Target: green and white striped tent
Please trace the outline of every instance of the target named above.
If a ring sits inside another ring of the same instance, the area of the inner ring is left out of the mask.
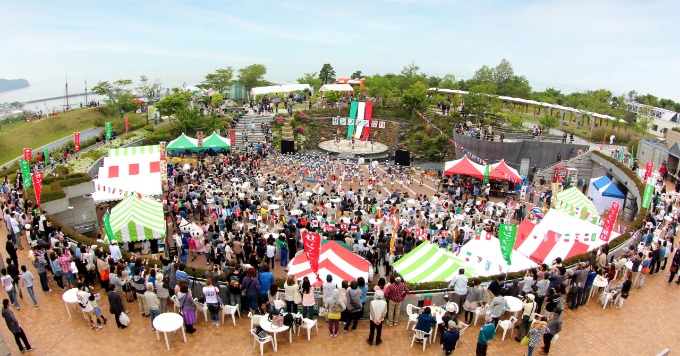
[[[454,275],[456,275],[461,267],[465,267],[465,273],[469,278],[475,275],[474,270],[464,266],[465,262],[450,252],[431,243],[426,241],[421,244],[393,264],[394,269],[408,282],[413,283],[444,281],[450,281]]]
[[[572,187],[558,193],[556,199],[553,209],[564,212],[570,215],[590,222],[597,225],[600,217],[593,202],[587,197],[576,187]]]
[[[117,241],[121,242],[130,241],[138,241],[162,238],[166,236],[164,215],[162,203],[146,198],[140,198],[136,196],[129,196],[111,210],[111,226]]]
[[[108,157],[118,157],[139,155],[150,154],[160,154],[160,145],[151,145],[149,146],[126,147],[120,148],[110,149]]]

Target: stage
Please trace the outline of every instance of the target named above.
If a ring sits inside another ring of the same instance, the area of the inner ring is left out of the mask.
[[[353,148],[352,145],[351,140],[340,139],[337,143],[333,140],[329,140],[323,141],[318,144],[319,149],[334,156],[339,156],[345,158],[357,158],[362,157],[368,160],[380,159],[384,159],[388,157],[388,146],[382,143],[366,141],[356,140]]]

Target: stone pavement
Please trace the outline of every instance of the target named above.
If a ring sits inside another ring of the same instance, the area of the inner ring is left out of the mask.
[[[132,325],[124,330],[117,329],[108,310],[107,297],[103,296],[100,306],[109,321],[100,332],[90,330],[86,321],[82,319],[80,311],[70,306],[73,319],[68,319],[60,290],[50,281],[53,292],[48,294],[36,291],[40,308],[33,307],[26,292],[20,302],[22,308],[14,313],[39,355],[57,355],[61,354],[88,355],[105,353],[109,355],[174,354],[257,355],[260,348],[253,349],[252,340],[249,334],[249,319],[245,316],[237,320],[237,325],[233,326],[227,317],[227,323],[216,329],[200,315],[196,324],[197,332],[187,336],[188,343],[183,343],[181,333],[168,334],[171,351],[167,351],[162,337],[157,341],[148,318],[141,317],[137,303],[130,303]],[[680,316],[680,309],[674,307],[680,291],[680,285],[665,283],[666,271],[648,278],[642,289],[633,290],[623,309],[609,308],[603,310],[601,305],[593,301],[575,312],[567,310],[563,314],[564,325],[559,340],[554,345],[550,355],[654,355],[666,347],[673,349],[680,348],[680,342],[673,327]],[[328,337],[326,322],[320,321],[318,336],[314,331],[309,342],[304,332],[294,336],[292,345],[285,334],[279,335],[279,355],[303,354],[312,355],[346,352],[351,350],[367,355],[441,355],[438,345],[429,345],[424,353],[418,344],[410,348],[412,332],[405,330],[405,320],[395,327],[385,326],[383,330],[384,343],[379,346],[369,346],[364,341],[368,334],[368,322],[362,319],[356,333],[341,334],[336,340]],[[527,347],[521,346],[508,335],[503,342],[499,333],[489,347],[489,355],[524,355]],[[459,343],[456,355],[474,355],[479,326],[470,326]],[[20,354],[12,336],[3,323],[0,330],[13,354]],[[20,252],[20,264],[27,264],[26,249]],[[266,354],[273,355],[271,344],[265,346]],[[6,231],[2,225],[0,235],[6,237]],[[30,269],[37,278],[35,270],[31,265]]]

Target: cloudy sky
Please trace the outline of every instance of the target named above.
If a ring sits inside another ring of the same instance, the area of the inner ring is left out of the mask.
[[[0,45],[0,78],[26,78],[42,92],[61,93],[66,74],[70,83],[95,83],[100,80],[135,79],[144,74],[170,87],[200,82],[206,73],[225,66],[241,67],[256,63],[266,64],[268,70],[267,79],[276,82],[293,82],[305,72],[317,72],[324,63],[331,63],[338,76],[348,76],[357,69],[366,74],[397,72],[413,61],[426,73],[443,76],[448,73],[467,80],[482,64],[495,65],[504,57],[511,61],[516,73],[526,75],[535,90],[553,86],[566,92],[607,88],[619,94],[631,89],[680,101],[679,31],[680,5],[679,1],[583,0],[560,1],[516,0],[452,0],[296,1],[119,1],[18,1],[0,0],[0,29],[4,35]]]

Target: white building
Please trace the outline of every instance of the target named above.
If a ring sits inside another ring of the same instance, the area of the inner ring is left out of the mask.
[[[669,110],[638,103],[636,102],[627,102],[626,107],[627,111],[634,112],[640,115],[649,115],[654,119],[650,128],[650,133],[663,137],[665,132],[675,127],[680,127],[680,115],[676,112]]]

